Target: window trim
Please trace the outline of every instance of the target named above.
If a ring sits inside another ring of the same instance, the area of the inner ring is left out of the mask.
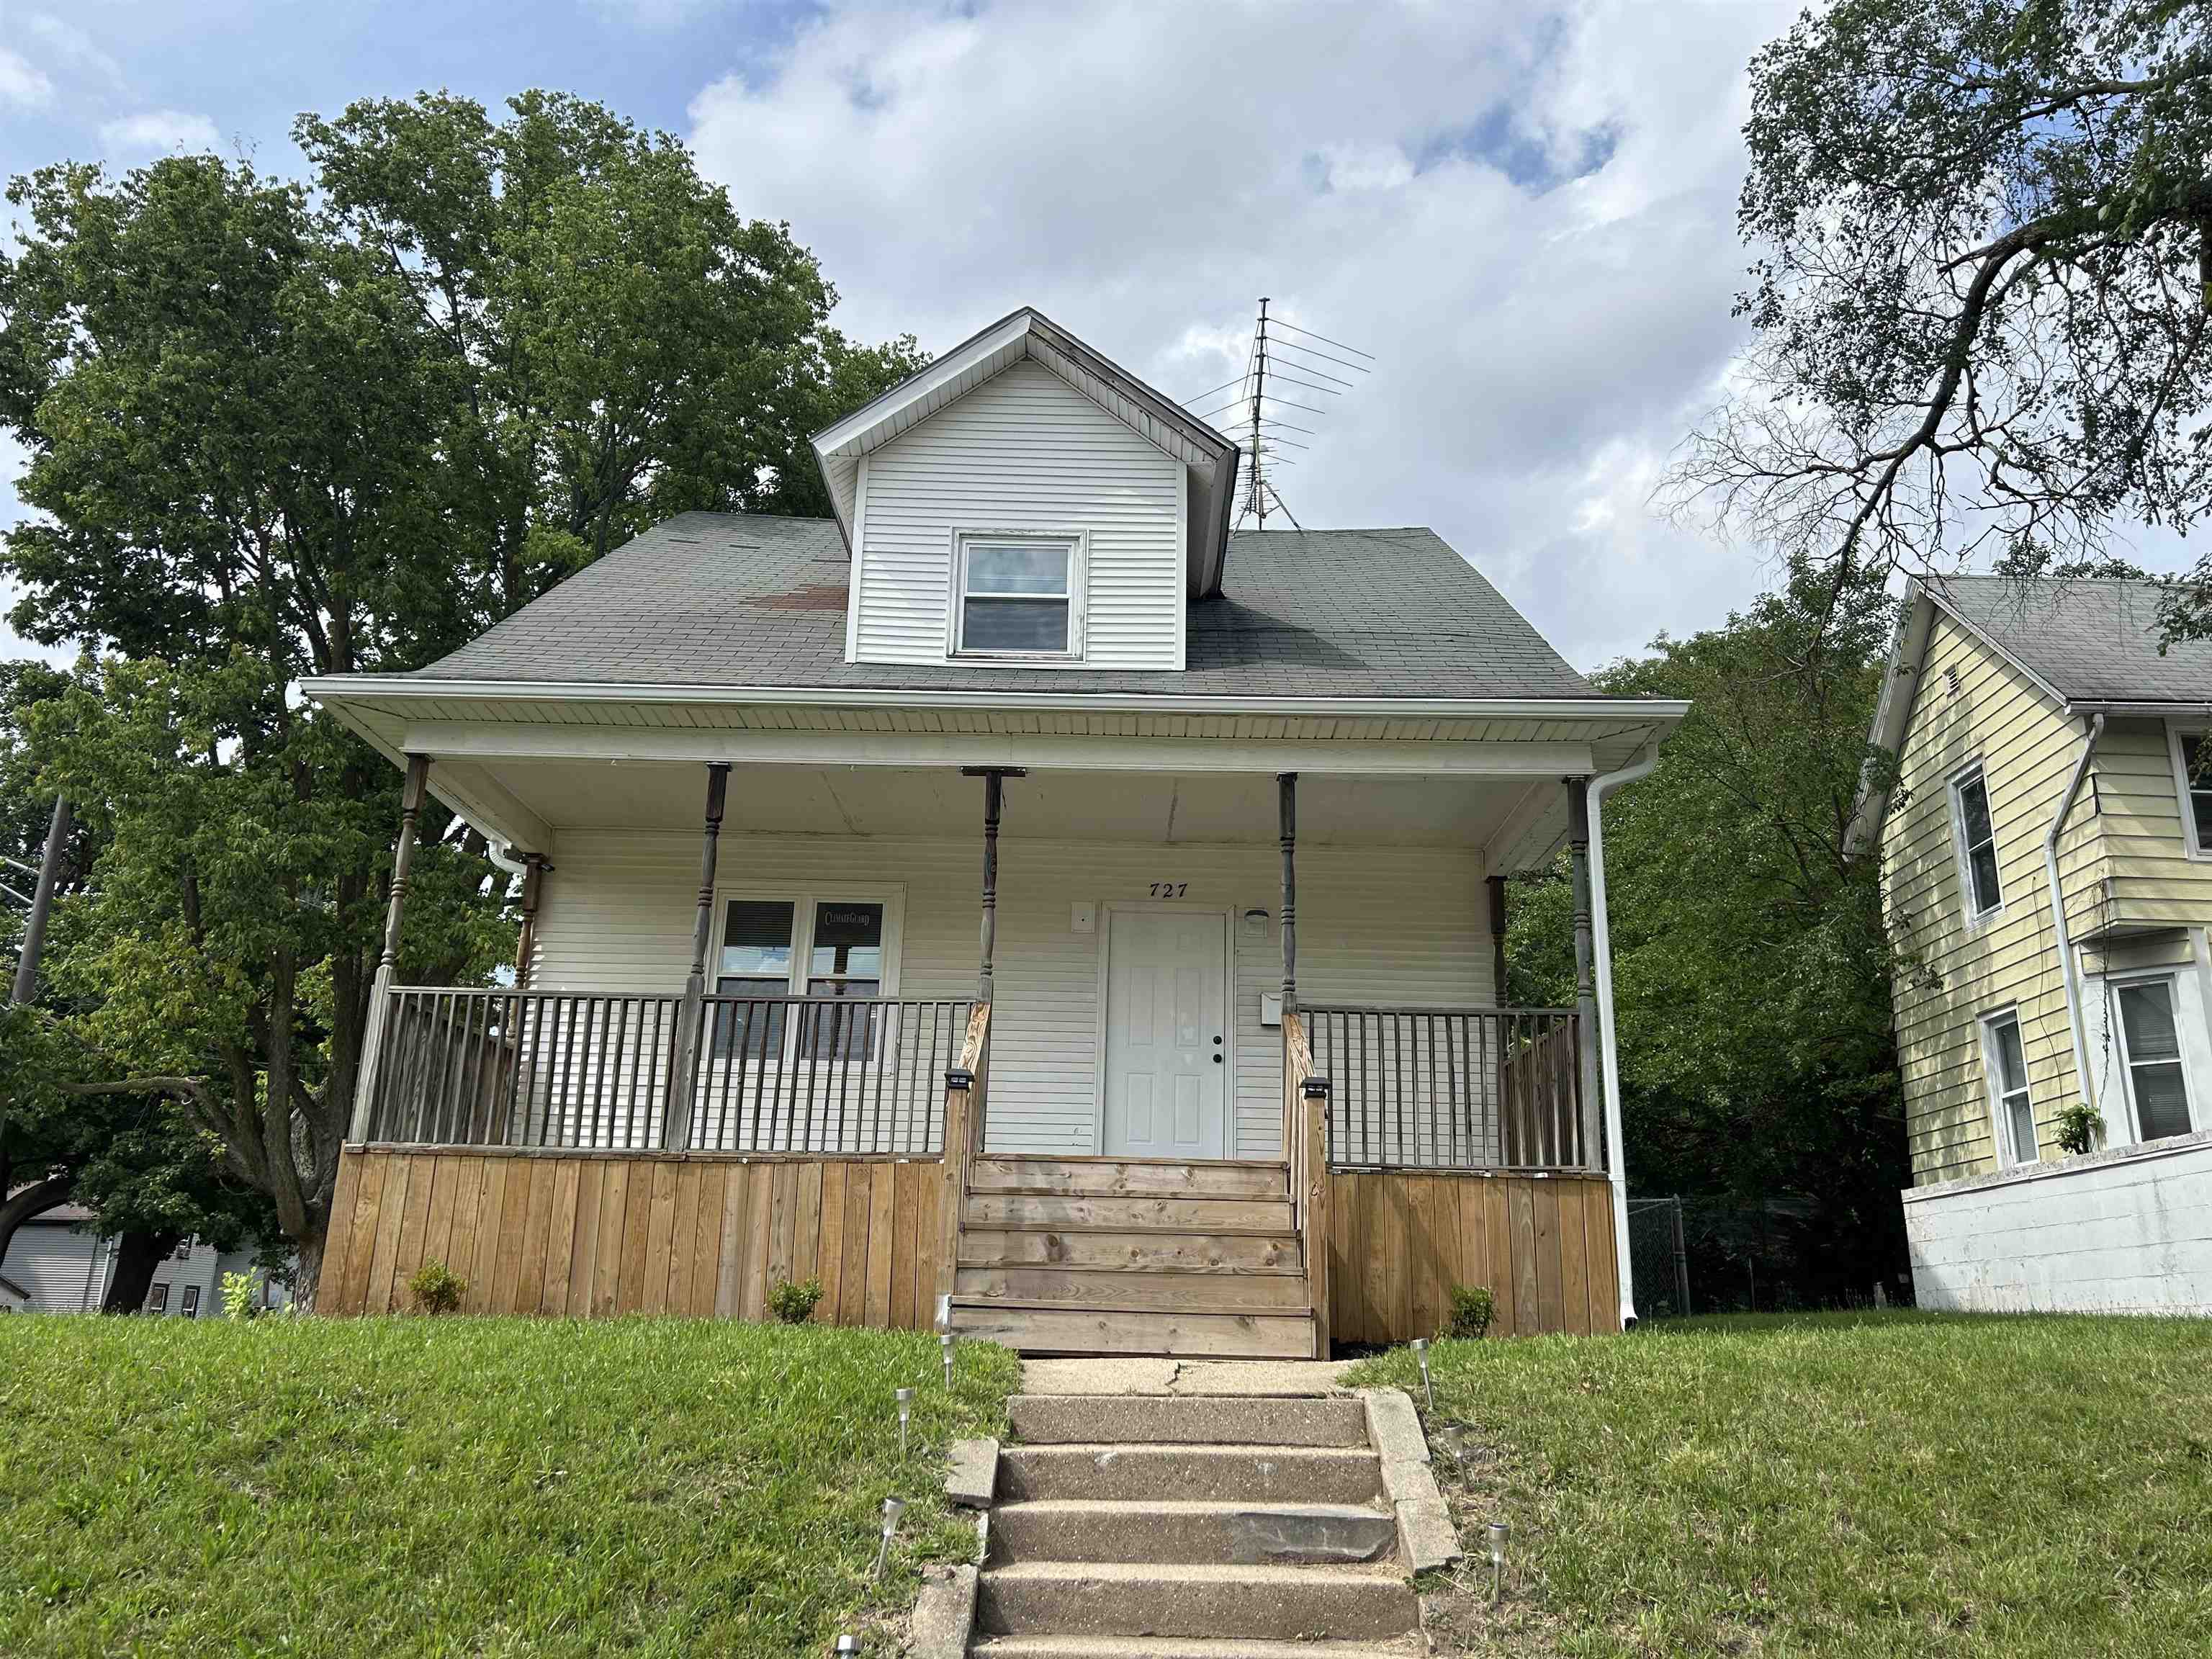
[[[2042,1161],[2039,1143],[2023,1151],[2014,1141],[2013,1122],[2006,1103],[2013,1094],[2026,1096],[2031,1125],[2036,1124],[2034,1093],[2026,1052],[2025,1032],[2017,1005],[2009,1005],[1982,1015],[1979,1020],[1986,1096],[1991,1118],[1992,1139],[2000,1169],[2028,1168]],[[2008,1091],[2003,1085],[2003,1069],[1997,1039],[1998,1029],[2008,1023],[2020,1036],[2023,1075],[2019,1089]]]
[[[182,1287],[179,1312],[182,1317],[195,1317],[198,1316],[200,1301],[200,1286],[197,1284],[187,1284]]]
[[[951,532],[950,573],[946,641],[946,658],[969,661],[999,662],[1038,666],[1081,666],[1085,662],[1088,554],[1088,532],[1076,529],[1000,529],[956,526]],[[969,648],[963,641],[967,599],[969,555],[971,544],[1007,544],[1063,546],[1068,556],[1068,642],[1066,650],[1032,652]]]
[[[1997,897],[1995,905],[1978,909],[1963,806],[1962,786],[1971,779],[1979,779],[1990,820],[1990,847],[1994,860],[1998,844],[1993,801],[1989,787],[1988,770],[1983,757],[1978,755],[1951,772],[1947,780],[1947,796],[1966,930],[1970,934],[1979,931],[2002,917],[2006,906],[2006,885],[2000,861],[1996,870]]]
[[[166,1316],[168,1310],[169,1285],[165,1281],[158,1281],[149,1285],[146,1307],[148,1312],[159,1316]]]
[[[2207,1126],[2194,1073],[2186,1020],[2189,1012],[2180,992],[2181,967],[2167,967],[2106,975],[2104,981],[2109,1000],[2110,1042],[2118,1059],[2131,1145],[2154,1145],[2172,1136],[2148,1137],[2144,1132],[2135,1079],[2135,1061],[2130,1052],[2121,999],[2124,992],[2154,983],[2165,986],[2177,1037],[2177,1055],[2190,1127],[2184,1133],[2192,1133]]]
[[[706,979],[708,995],[715,994],[729,901],[791,902],[793,907],[793,962],[784,995],[803,999],[811,964],[816,909],[823,902],[880,903],[884,908],[884,968],[881,995],[887,1000],[898,997],[905,886],[861,880],[854,884],[812,879],[802,884],[716,884],[714,922]]]
[[[2196,832],[2196,822],[2184,748],[2185,741],[2191,738],[2212,739],[2212,724],[2198,724],[2169,719],[2165,724],[2170,763],[2175,788],[2184,855],[2194,861],[2212,861],[2212,849],[2199,846]]]

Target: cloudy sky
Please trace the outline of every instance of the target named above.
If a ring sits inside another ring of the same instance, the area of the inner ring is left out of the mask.
[[[1646,498],[1673,446],[1710,404],[1740,336],[1729,309],[1743,259],[1733,231],[1747,58],[1795,9],[1768,3],[1371,4],[1105,3],[788,6],[731,0],[536,0],[536,3],[82,0],[65,9],[0,0],[0,173],[71,156],[125,167],[181,147],[244,153],[270,171],[298,165],[288,130],[296,112],[442,86],[494,102],[527,85],[567,88],[686,137],[745,213],[787,221],[837,283],[847,331],[872,339],[908,330],[939,350],[1018,304],[1031,304],[1175,397],[1195,394],[1240,369],[1258,295],[1293,323],[1370,351],[1377,364],[1279,474],[1282,499],[1307,526],[1430,524],[1473,560],[1583,667],[1723,618],[1771,574],[1759,555],[1655,517]],[[21,458],[0,448],[0,524],[20,511],[6,485]]]

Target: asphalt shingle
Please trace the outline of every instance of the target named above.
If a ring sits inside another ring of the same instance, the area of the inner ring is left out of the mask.
[[[1426,528],[1246,532],[1232,537],[1222,595],[1189,603],[1187,671],[1032,670],[998,666],[850,665],[843,661],[848,556],[834,520],[691,512],[666,520],[617,549],[421,674],[428,678],[865,689],[1048,690],[1086,693],[1466,698],[1569,698],[1595,696],[1591,687],[1473,567]]]
[[[2017,580],[2002,576],[1957,576],[1929,584],[1940,602],[2021,663],[2063,698],[2082,701],[2212,702],[2212,641],[2182,641],[2160,653],[2160,586],[2150,580],[2118,578]]]

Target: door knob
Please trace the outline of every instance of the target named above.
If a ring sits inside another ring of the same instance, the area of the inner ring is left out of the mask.
[[[1213,1063],[1218,1065],[1223,1063],[1223,1057],[1220,1054],[1217,1053],[1212,1055]]]

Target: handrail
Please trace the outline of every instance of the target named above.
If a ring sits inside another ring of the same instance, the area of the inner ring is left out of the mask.
[[[1285,1102],[1285,1151],[1294,1227],[1300,1237],[1315,1344],[1315,1358],[1327,1359],[1330,1352],[1329,1321],[1328,1082],[1317,1076],[1304,1022],[1298,1012],[1286,1010],[1283,1017]]]
[[[977,1003],[970,1013],[956,1066],[949,1069],[945,1079],[944,1146],[941,1176],[937,1292],[941,1298],[949,1297],[956,1289],[970,1165],[981,1144],[982,1101],[987,1085],[990,1003]]]

